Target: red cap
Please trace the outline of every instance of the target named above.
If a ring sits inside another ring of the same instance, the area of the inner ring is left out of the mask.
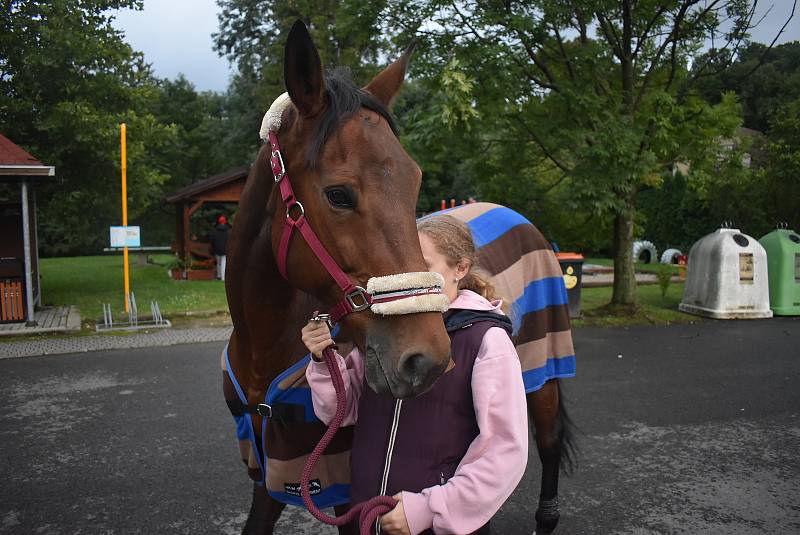
[[[227,224],[227,219],[225,215],[220,215],[217,220],[217,223],[220,224],[224,225]]]

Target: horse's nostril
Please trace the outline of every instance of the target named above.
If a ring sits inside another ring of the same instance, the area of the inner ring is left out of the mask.
[[[420,353],[414,353],[404,358],[401,364],[400,370],[403,376],[416,388],[426,382],[429,376],[436,366],[432,359]]]

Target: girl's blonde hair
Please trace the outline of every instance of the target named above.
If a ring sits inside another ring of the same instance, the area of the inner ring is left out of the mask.
[[[449,215],[438,215],[423,219],[417,222],[417,231],[423,233],[431,239],[440,253],[444,255],[449,266],[454,267],[461,262],[467,263],[468,267],[467,275],[459,281],[458,288],[470,290],[482,296],[490,301],[497,299],[493,285],[489,282],[489,275],[476,265],[476,249],[470,229],[466,224]]]

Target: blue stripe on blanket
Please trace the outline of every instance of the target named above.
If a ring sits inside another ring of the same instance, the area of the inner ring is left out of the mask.
[[[468,222],[468,225],[472,233],[475,242],[476,248],[480,248],[500,237],[514,227],[523,224],[532,224],[524,216],[506,207],[498,207],[490,210]]]
[[[535,281],[528,285],[521,296],[515,301],[511,305],[509,313],[513,326],[513,334],[517,333],[526,314],[540,310],[549,306],[560,305],[564,305],[568,303],[568,299],[564,282],[562,277],[550,277]]]
[[[555,378],[565,378],[574,377],[576,372],[576,357],[574,355],[558,358],[549,358],[545,366],[523,372],[523,380],[526,393],[530,393],[540,389],[548,380]]]
[[[289,368],[275,378],[268,389],[265,398],[267,404],[273,404],[279,402],[284,403],[301,405],[305,407],[305,416],[304,420],[307,422],[314,422],[318,420],[314,414],[313,406],[309,388],[291,388],[284,390],[278,386],[286,377],[295,373],[301,368],[305,368],[310,361],[311,357],[310,352]]]
[[[349,495],[350,485],[344,484],[334,484],[325,488],[319,493],[312,496],[312,500],[320,508],[330,507],[347,503],[350,501]],[[286,504],[305,507],[301,497],[284,492],[277,492],[269,491],[270,496],[281,502]]]

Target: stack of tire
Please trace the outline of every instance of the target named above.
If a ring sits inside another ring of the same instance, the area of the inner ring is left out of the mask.
[[[657,249],[651,241],[645,240],[638,240],[633,242],[633,248],[632,252],[635,263],[642,263],[646,264],[655,263],[658,259]],[[679,249],[673,248],[667,248],[662,254],[660,258],[660,263],[665,264],[678,264],[680,258],[683,254]]]
[[[632,252],[635,263],[642,263],[649,264],[655,262],[658,257],[656,248],[652,242],[645,240],[638,240],[633,242],[633,250]]]

